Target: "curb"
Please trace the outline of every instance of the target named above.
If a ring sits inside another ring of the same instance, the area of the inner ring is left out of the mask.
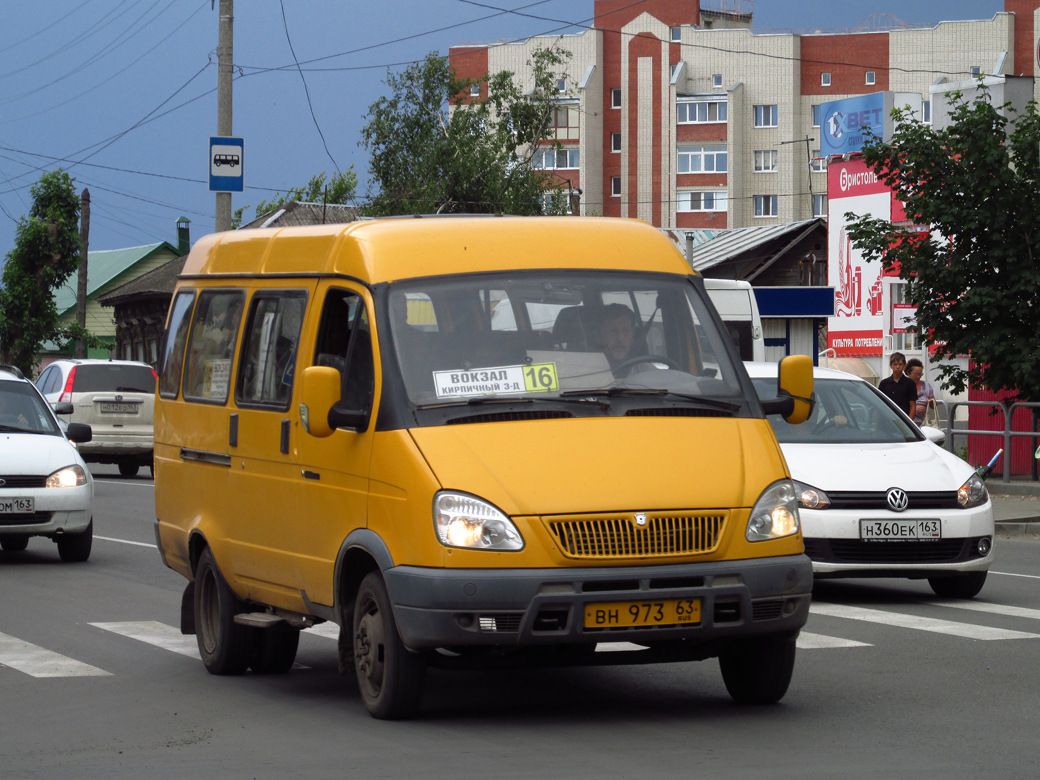
[[[995,521],[995,535],[1002,537],[1028,537],[1040,539],[1040,517],[1034,517],[1015,520],[1001,521]]]

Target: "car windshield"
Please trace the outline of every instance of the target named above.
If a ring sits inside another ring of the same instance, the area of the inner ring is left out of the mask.
[[[0,383],[0,433],[24,433],[60,435],[58,427],[45,402],[30,384],[26,383],[5,381]]]
[[[812,416],[803,424],[789,424],[776,414],[767,416],[780,443],[854,443],[858,444],[911,442],[923,439],[919,432],[904,418],[888,404],[880,392],[864,381],[833,379],[814,379],[815,402]],[[777,381],[775,377],[757,377],[752,380],[760,399],[776,397]]]
[[[669,274],[592,271],[549,272],[543,270],[508,274],[462,275],[393,283],[389,295],[392,338],[409,399],[418,407],[503,400],[532,401],[581,397],[639,395],[700,400],[715,399],[735,408],[743,399],[740,379],[709,313],[708,306],[687,278]]]

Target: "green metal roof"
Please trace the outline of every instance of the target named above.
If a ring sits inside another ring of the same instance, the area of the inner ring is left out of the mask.
[[[89,298],[96,294],[100,289],[120,275],[163,249],[169,249],[175,256],[179,256],[177,249],[167,242],[163,242],[121,249],[88,251],[88,275],[87,294]],[[54,292],[55,302],[60,316],[76,306],[78,274],[74,273],[65,284]]]

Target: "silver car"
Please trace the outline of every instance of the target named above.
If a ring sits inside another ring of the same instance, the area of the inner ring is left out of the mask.
[[[68,422],[89,424],[94,434],[90,443],[80,445],[80,452],[87,463],[117,464],[122,476],[135,476],[142,465],[151,468],[153,448],[153,416],[156,373],[148,364],[135,361],[88,359],[62,359],[49,364],[35,383],[50,404],[72,403],[72,412]]]

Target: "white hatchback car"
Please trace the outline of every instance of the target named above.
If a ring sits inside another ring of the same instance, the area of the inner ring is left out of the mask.
[[[91,359],[61,359],[53,362],[46,367],[35,383],[51,406],[61,402],[71,402],[72,410],[69,422],[87,423],[93,430],[93,439],[79,449],[87,463],[117,464],[122,476],[135,476],[141,466],[151,467],[153,451],[153,415],[156,375],[150,364],[134,361]]]
[[[64,433],[54,412],[33,384],[24,378],[18,369],[0,365],[0,548],[8,553],[24,551],[31,536],[44,536],[56,541],[60,557],[66,561],[85,561],[91,553],[94,481],[73,442],[87,443],[91,437],[90,426],[71,422]],[[71,412],[71,405],[65,403],[58,410]]]
[[[994,523],[992,505],[984,482],[968,463],[937,445],[945,436],[936,430],[923,431],[870,383],[844,372],[819,368],[814,370],[815,409],[807,422],[791,426],[776,415],[769,416],[795,482],[805,546],[817,577],[876,577],[925,578],[938,596],[973,598],[982,588],[993,559]],[[776,397],[776,364],[744,363],[761,398]]]

